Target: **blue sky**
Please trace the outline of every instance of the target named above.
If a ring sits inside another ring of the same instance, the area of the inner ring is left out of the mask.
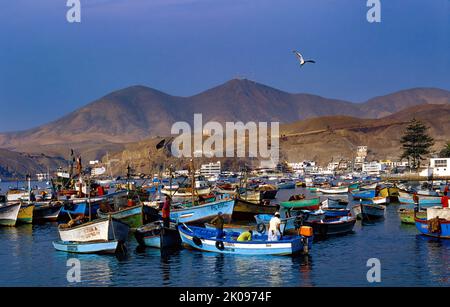
[[[360,102],[372,97],[411,87],[423,86],[450,89],[450,0],[382,0],[382,22],[370,24],[366,19],[366,0],[88,0],[82,0],[82,23],[70,25],[66,20],[66,0],[0,0],[0,104],[2,111],[0,131],[22,130],[53,120],[114,90],[137,84],[145,85],[176,95],[189,96],[238,76],[248,78],[290,92],[303,92]],[[306,57],[315,59],[318,63],[299,69],[292,52],[293,48],[300,50]]]

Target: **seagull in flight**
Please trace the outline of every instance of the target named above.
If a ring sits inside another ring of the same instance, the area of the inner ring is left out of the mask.
[[[304,59],[301,53],[295,50],[293,50],[293,52],[299,61],[301,66],[302,66],[306,63],[317,63],[313,60],[304,60]]]

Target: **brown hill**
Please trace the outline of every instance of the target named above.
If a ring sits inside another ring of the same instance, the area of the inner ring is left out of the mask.
[[[314,160],[325,166],[328,162],[343,159],[353,159],[357,145],[368,145],[369,159],[385,159],[398,160],[401,154],[399,141],[409,121],[414,117],[422,121],[430,128],[429,132],[435,139],[434,151],[438,152],[450,138],[450,105],[429,104],[410,107],[402,111],[389,116],[378,119],[363,119],[345,116],[331,116],[321,117],[300,121],[280,126],[282,137],[280,143],[282,160],[292,162],[306,160]],[[123,173],[127,164],[131,164],[138,172],[150,173],[155,171],[162,165],[173,164],[179,166],[187,164],[187,160],[168,159],[161,153],[156,151],[154,147],[161,138],[153,138],[142,142],[126,144],[124,150],[110,156],[121,161],[114,165],[114,173]],[[214,158],[199,160],[198,163],[214,160],[219,160],[228,165],[236,168],[244,163],[252,163],[248,159],[244,161],[237,159],[218,159]]]
[[[67,161],[62,158],[49,156],[44,154],[37,155],[24,153],[20,153],[2,149],[0,149],[0,178],[23,178],[26,174],[30,174],[33,176],[37,173],[51,171],[59,167],[63,167],[67,166]]]

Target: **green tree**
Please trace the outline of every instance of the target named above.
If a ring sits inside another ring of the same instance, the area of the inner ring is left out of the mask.
[[[405,131],[400,141],[402,145],[403,149],[402,159],[404,158],[408,159],[411,168],[416,169],[420,167],[421,160],[424,160],[424,156],[428,155],[430,153],[430,149],[434,144],[433,138],[428,135],[428,127],[418,120],[417,121],[414,117],[410,122]]]
[[[440,153],[440,157],[445,158],[450,158],[450,142],[447,142],[443,149],[442,149]]]

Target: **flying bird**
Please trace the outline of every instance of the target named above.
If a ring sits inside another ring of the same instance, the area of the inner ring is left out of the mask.
[[[315,61],[313,60],[304,60],[304,59],[301,53],[295,50],[293,50],[293,52],[299,61],[301,66],[302,66],[306,63],[315,63]]]

